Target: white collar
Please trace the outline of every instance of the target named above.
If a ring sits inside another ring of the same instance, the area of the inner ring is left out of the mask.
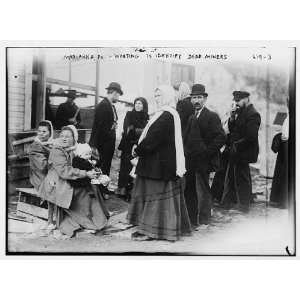
[[[199,118],[200,115],[205,106],[204,106],[197,112],[196,117],[197,118]]]

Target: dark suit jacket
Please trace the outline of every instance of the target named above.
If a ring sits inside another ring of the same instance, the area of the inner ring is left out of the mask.
[[[259,151],[258,138],[258,131],[260,126],[261,120],[260,115],[251,103],[249,106],[241,110],[236,120],[229,120],[228,125],[230,134],[229,135],[229,146],[227,150],[230,154],[231,160],[249,163],[253,163],[257,161]]]
[[[173,116],[168,112],[163,112],[163,114],[153,123],[144,139],[137,147],[135,151],[139,157],[139,160],[136,169],[136,173],[137,175],[153,179],[158,179],[166,181],[176,179],[176,151],[175,147],[174,124]]]
[[[179,114],[181,122],[182,132],[183,133],[185,132],[188,122],[189,118],[194,112],[195,110],[193,105],[191,102],[190,97],[189,97],[182,100],[178,101],[176,108]]]
[[[71,124],[68,120],[71,118],[73,118],[78,108],[78,107],[73,101],[72,105],[71,103],[67,101],[59,105],[56,114],[56,118],[55,127],[60,130],[63,126],[67,126],[67,125]],[[78,124],[81,122],[80,111],[77,115],[76,120]]]
[[[212,162],[215,156],[220,154],[219,153],[220,148],[224,145],[226,140],[226,136],[222,127],[220,119],[218,115],[204,107],[198,118],[194,115],[190,117],[184,137],[184,144],[186,159],[186,164],[187,170],[191,169],[203,171],[212,171]]]
[[[114,121],[114,115],[112,106],[107,98],[104,98],[96,107],[93,125],[90,139],[89,144],[94,147],[99,148],[108,141],[115,140],[116,131],[111,129],[113,125]]]
[[[77,169],[89,171],[93,169],[94,167],[89,161],[80,157],[76,156],[75,156],[72,161],[72,167]],[[91,181],[90,178],[86,177],[85,178],[81,178],[72,180],[69,180],[70,185],[73,187],[86,187],[91,185]]]

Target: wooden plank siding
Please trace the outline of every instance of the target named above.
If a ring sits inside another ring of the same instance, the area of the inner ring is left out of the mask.
[[[32,71],[32,60],[14,60],[13,56],[8,55],[7,61],[8,69],[7,77],[8,87],[7,93],[8,97],[8,132],[18,132],[26,130],[30,130],[31,113],[32,81],[31,75]]]

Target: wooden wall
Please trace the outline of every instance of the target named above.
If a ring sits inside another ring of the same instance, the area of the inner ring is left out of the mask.
[[[21,132],[25,130],[30,130],[31,110],[32,86],[32,56],[27,56],[26,53],[19,53],[16,51],[20,49],[8,49],[7,54],[7,71],[8,89],[7,93],[8,97],[8,132]]]
[[[7,62],[8,68],[8,127],[9,131],[20,131],[24,130],[25,101],[25,64],[18,61],[14,61],[13,59],[8,59],[8,64]]]

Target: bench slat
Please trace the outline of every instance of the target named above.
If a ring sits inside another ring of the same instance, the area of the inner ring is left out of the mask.
[[[16,188],[16,191],[27,194],[34,196],[38,196],[38,193],[35,188]]]

